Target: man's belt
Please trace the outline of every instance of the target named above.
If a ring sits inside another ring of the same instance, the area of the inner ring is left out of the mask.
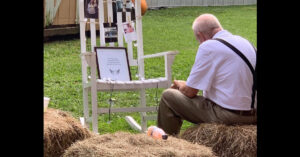
[[[234,110],[223,108],[224,109],[230,112],[243,116],[252,116],[256,114],[256,109],[254,109],[247,111],[238,110]]]
[[[223,109],[236,114],[243,116],[251,116],[256,115],[256,109],[255,108],[248,111],[238,110],[233,110],[225,108],[217,104],[213,101],[209,99],[208,99],[210,102],[218,106]]]
[[[243,116],[252,116],[256,114],[256,109],[248,110],[250,111],[237,110],[233,110],[225,108],[219,105],[217,105],[223,109],[236,114]]]

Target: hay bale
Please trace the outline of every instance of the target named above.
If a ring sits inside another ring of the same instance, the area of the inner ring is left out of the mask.
[[[78,140],[82,140],[91,137],[92,133],[89,130],[82,127],[80,122],[75,119],[69,114],[66,112],[55,109],[48,108],[46,112],[44,114],[44,156],[50,157],[53,156],[57,157],[61,156],[64,152],[64,150],[70,146],[70,145]]]
[[[91,138],[81,141],[75,143],[65,151],[64,157],[106,157],[110,156],[122,157],[126,156],[135,157],[145,156],[150,157],[162,156],[175,157],[213,157],[215,156],[210,148],[196,144],[193,144],[182,139],[179,139],[174,137],[170,137],[166,140],[158,140],[148,136],[142,133],[138,134],[134,134],[125,132],[117,132],[113,134],[106,134],[95,136]]]
[[[193,143],[196,143],[210,147],[212,147],[212,149],[218,156],[223,157],[241,157],[239,156],[248,157],[252,157],[257,156],[257,125],[240,125],[230,126],[222,124],[208,123],[204,123],[199,125],[189,128],[184,132],[180,136],[180,138],[184,139]]]

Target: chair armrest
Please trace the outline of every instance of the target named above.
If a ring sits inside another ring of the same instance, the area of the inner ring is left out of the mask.
[[[93,63],[92,62],[93,59],[95,59],[95,53],[93,52],[85,52],[80,54],[81,59],[85,61],[87,64],[87,65],[91,67]]]
[[[162,52],[154,54],[146,55],[142,56],[141,59],[150,58],[159,57],[167,55],[175,55],[180,52],[176,51],[168,51],[166,52]]]
[[[91,86],[96,88],[97,72],[96,56],[96,53],[94,52],[83,52],[85,53],[81,53],[80,56],[83,62],[85,61],[87,64],[91,69],[90,74],[91,74],[89,79],[90,79],[91,83]],[[86,77],[88,77],[87,75]]]
[[[167,78],[168,82],[168,87],[170,87],[172,83],[172,69],[171,67],[172,65],[176,54],[180,52],[177,51],[166,51],[168,52],[164,52],[148,55],[144,55],[146,56],[141,57],[141,59],[151,58],[164,56],[165,62],[165,78]]]

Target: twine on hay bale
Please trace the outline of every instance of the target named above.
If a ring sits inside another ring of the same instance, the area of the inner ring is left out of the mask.
[[[202,123],[202,124],[189,128],[184,132],[180,136],[180,138],[184,139],[193,143],[196,143],[210,147],[212,147],[212,149],[218,156],[223,157],[241,157],[239,156],[248,157],[252,157],[257,156],[257,125],[237,125],[231,126],[223,124],[207,123]]]
[[[53,156],[57,157],[61,156],[64,152],[64,150],[70,146],[70,145],[78,140],[82,140],[91,137],[92,133],[87,129],[82,127],[80,122],[75,119],[68,113],[60,110],[48,108],[46,112],[44,112],[44,155],[45,157],[49,157]]]
[[[76,142],[64,152],[64,157],[106,157],[111,156],[122,157],[126,156],[135,157],[145,156],[150,157],[164,156],[173,157],[215,157],[210,147],[202,146],[197,144],[193,144],[182,139],[179,139],[174,137],[170,137],[166,140],[158,140],[148,136],[142,133],[138,134],[129,133],[125,132],[117,132],[113,134],[106,134],[95,136],[85,140]]]

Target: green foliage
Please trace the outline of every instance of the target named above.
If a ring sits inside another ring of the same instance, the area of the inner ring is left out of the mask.
[[[173,8],[158,10],[148,10],[143,17],[143,31],[144,53],[150,54],[172,50],[176,50],[180,53],[175,58],[172,68],[173,79],[182,80],[186,80],[192,67],[199,43],[195,39],[191,27],[193,22],[196,17],[203,13],[211,13],[217,16],[224,29],[233,33],[245,37],[256,46],[256,4],[249,6],[234,6],[212,7],[187,7]],[[44,43],[44,95],[51,98],[49,107],[69,111],[77,118],[83,116],[82,83],[81,69],[80,50],[80,39],[66,41],[59,41]],[[102,134],[115,132],[120,130],[134,132],[126,122],[124,118],[127,114],[140,122],[140,113],[116,113],[111,115],[112,122],[108,125],[108,114],[99,116],[99,132]],[[120,107],[137,106],[139,103],[139,92],[113,92],[113,98],[116,99],[114,107]],[[164,62],[163,58],[145,59],[145,74],[146,78],[151,78],[164,76]],[[147,106],[157,106],[155,96],[157,91],[158,98],[160,98],[163,89],[146,89]],[[99,107],[108,107],[109,92],[100,92],[98,96]],[[138,79],[135,77],[137,69],[136,67],[131,67],[132,79]],[[189,127],[191,123],[184,121],[182,131]],[[147,126],[156,125],[154,121],[149,121]],[[90,44],[87,44],[87,48],[90,49]]]

